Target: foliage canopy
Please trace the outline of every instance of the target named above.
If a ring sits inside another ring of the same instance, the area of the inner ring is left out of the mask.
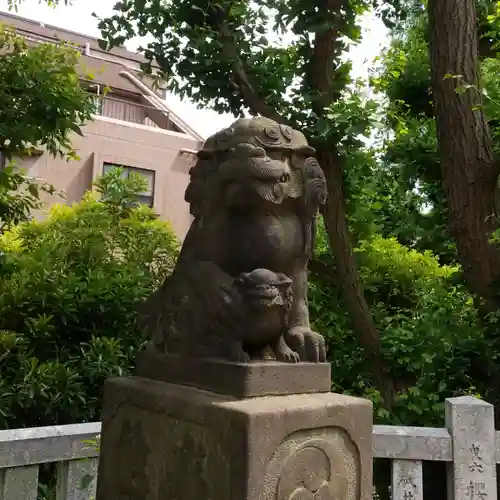
[[[23,37],[18,35],[7,26],[0,25],[0,50],[4,53],[0,61],[0,146],[3,153],[8,159],[17,154],[33,154],[37,148],[44,147],[52,155],[75,157],[77,153],[71,148],[70,133],[81,134],[80,126],[90,119],[94,108],[92,99],[79,84],[79,76],[77,72],[78,52],[70,47],[45,43],[30,45]]]
[[[71,145],[71,133],[81,134],[80,126],[91,118],[94,106],[91,98],[80,85],[77,67],[79,54],[73,48],[45,43],[31,45],[7,26],[0,24],[0,50],[2,54],[0,61],[0,167],[2,162],[10,163],[16,157],[24,155],[32,155],[44,150],[54,156],[63,156],[69,159],[77,158],[76,152]],[[0,171],[0,232],[11,225],[26,220],[33,209],[39,207],[39,191],[54,193],[55,187],[26,178],[12,163]]]

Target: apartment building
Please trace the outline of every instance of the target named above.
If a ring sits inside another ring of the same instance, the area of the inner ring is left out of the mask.
[[[96,96],[96,113],[93,120],[83,127],[83,137],[75,135],[71,140],[81,159],[68,162],[63,159],[56,159],[42,151],[37,155],[16,159],[17,164],[26,171],[29,176],[48,182],[64,193],[64,202],[70,204],[80,200],[86,191],[92,188],[93,181],[114,166],[122,166],[127,173],[136,172],[144,176],[148,183],[148,189],[141,196],[141,201],[153,207],[161,218],[170,221],[178,237],[182,239],[188,230],[191,220],[188,207],[184,200],[184,192],[188,182],[189,170],[196,160],[195,152],[202,146],[203,138],[179,116],[166,106],[164,93],[154,88],[152,81],[140,75],[141,56],[121,47],[106,51],[100,49],[97,40],[77,33],[43,24],[10,14],[0,13],[0,23],[11,26],[31,43],[52,43],[69,42],[81,52],[79,72],[82,76],[82,84]],[[62,199],[52,196],[44,199],[46,204],[60,203]],[[85,79],[88,73],[92,73],[92,80]],[[35,216],[43,217],[41,212]]]

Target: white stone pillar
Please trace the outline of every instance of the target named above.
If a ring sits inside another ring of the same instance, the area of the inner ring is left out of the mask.
[[[446,399],[445,412],[446,426],[452,439],[453,462],[449,464],[448,475],[448,500],[497,500],[496,479],[496,446],[493,405],[471,396]]]

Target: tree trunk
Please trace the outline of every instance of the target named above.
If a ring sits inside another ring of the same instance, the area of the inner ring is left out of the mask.
[[[324,171],[328,186],[328,200],[324,216],[330,244],[336,262],[339,285],[354,329],[373,369],[374,377],[388,410],[392,407],[395,392],[394,383],[385,368],[380,351],[380,335],[375,325],[369,308],[364,297],[364,293],[353,251],[346,218],[342,185],[342,170],[335,146],[323,145],[318,148],[318,160]],[[340,27],[343,22],[343,9],[349,9],[347,0],[327,0],[318,4],[325,20],[330,21],[328,28],[316,31],[311,55],[304,80],[305,89],[309,89],[312,96],[312,109],[319,118],[324,116],[326,107],[342,97],[335,85],[336,67],[343,45],[339,43]],[[233,66],[233,84],[253,114],[259,114],[296,128],[296,124],[288,122],[269,106],[251,83],[245,68],[238,57],[238,51],[227,29],[220,32],[229,56],[236,62]]]
[[[353,325],[354,330],[373,370],[374,377],[387,409],[391,409],[395,393],[394,383],[387,371],[380,352],[380,335],[373,320],[371,312],[365,299],[364,292],[352,246],[346,216],[344,198],[342,186],[342,170],[340,160],[333,149],[319,149],[317,157],[325,173],[328,190],[328,200],[323,214],[328,235],[331,249],[335,259],[339,284],[346,308]]]
[[[342,163],[335,146],[331,144],[331,139],[325,142],[323,138],[317,145],[317,158],[324,171],[327,182],[328,199],[324,212],[324,219],[330,245],[335,261],[339,284],[344,301],[355,332],[370,364],[373,371],[375,381],[380,391],[387,409],[392,407],[395,391],[394,382],[387,371],[381,355],[379,334],[364,296],[364,292],[353,250],[346,218],[343,188],[343,174]],[[319,118],[324,117],[326,108],[343,97],[335,84],[339,60],[343,46],[339,39],[344,20],[343,9],[349,10],[349,2],[345,0],[326,0],[317,4],[327,27],[316,32],[311,56],[307,66],[304,82],[313,97],[311,103],[312,109]]]
[[[492,231],[498,227],[495,211],[499,165],[493,157],[488,125],[481,109],[481,93],[479,89],[478,62],[477,19],[473,0],[429,0],[428,9],[431,34],[430,49],[433,99],[436,112],[437,130],[443,185],[448,202],[450,230],[456,241],[459,256],[469,288],[482,299],[488,310],[496,309],[500,305],[492,285],[500,276],[500,251],[489,242]]]

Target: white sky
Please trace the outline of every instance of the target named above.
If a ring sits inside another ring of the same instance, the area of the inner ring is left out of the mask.
[[[24,0],[16,13],[20,16],[94,37],[99,37],[100,33],[97,27],[97,20],[91,15],[94,11],[99,17],[105,17],[110,15],[116,0],[72,0],[72,5],[68,7],[60,6],[54,9],[36,0]],[[362,24],[364,29],[362,42],[358,45],[351,48],[350,57],[353,63],[353,78],[366,77],[373,60],[387,43],[387,31],[380,20],[370,14],[365,16]],[[167,99],[168,105],[197,131],[205,137],[230,124],[234,119],[232,115],[223,115],[207,109],[197,109],[196,105],[186,100],[182,101],[176,96],[171,95]],[[8,0],[0,0],[0,12],[8,12]],[[135,45],[131,43],[127,46],[133,50]]]

